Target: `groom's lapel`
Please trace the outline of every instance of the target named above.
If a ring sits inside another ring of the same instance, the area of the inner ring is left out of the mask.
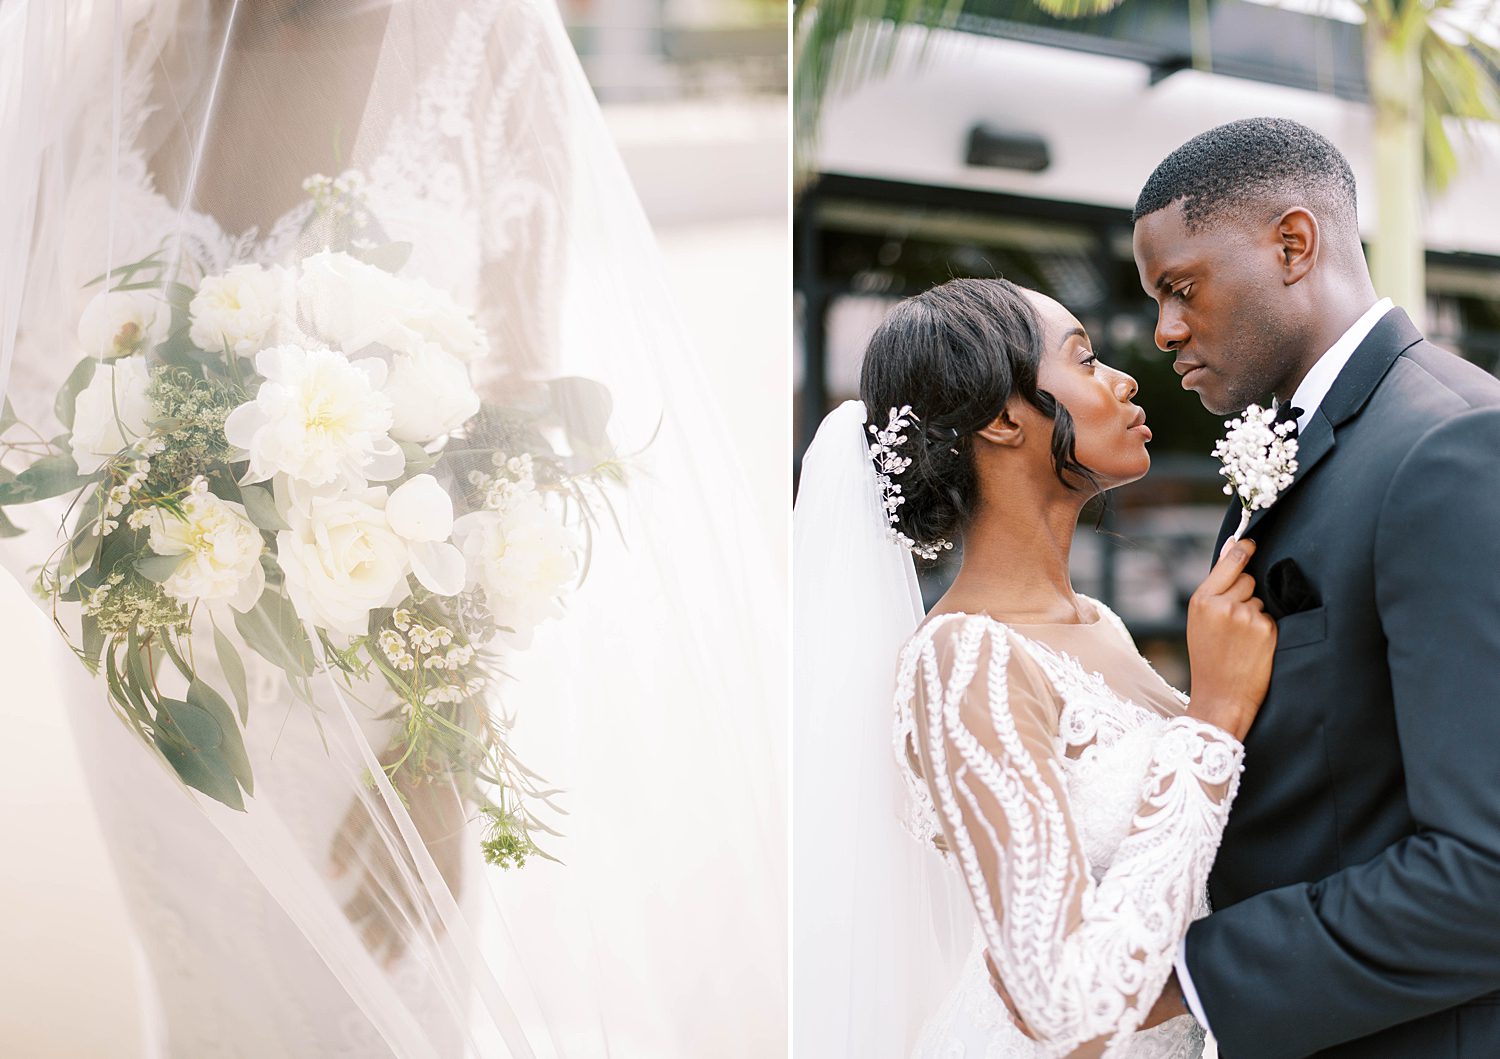
[[[1403,310],[1395,307],[1379,321],[1357,348],[1310,419],[1307,429],[1298,436],[1297,469],[1293,481],[1270,508],[1258,509],[1252,516],[1246,531],[1247,536],[1266,515],[1306,478],[1313,468],[1335,448],[1337,430],[1362,409],[1379,383],[1399,356],[1423,337]],[[1238,518],[1239,506],[1236,502],[1233,508],[1234,517]]]

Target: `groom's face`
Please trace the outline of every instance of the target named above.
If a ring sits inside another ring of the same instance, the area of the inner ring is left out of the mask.
[[[1171,352],[1184,389],[1195,391],[1206,408],[1215,414],[1231,414],[1272,393],[1286,374],[1286,362],[1293,349],[1288,322],[1282,319],[1287,310],[1276,241],[1243,222],[1232,218],[1191,230],[1185,222],[1180,202],[1141,218],[1135,225],[1133,245],[1141,283],[1159,308],[1155,339],[1160,350]]]

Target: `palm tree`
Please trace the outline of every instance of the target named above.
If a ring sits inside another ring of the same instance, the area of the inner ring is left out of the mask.
[[[1461,9],[1460,0],[1355,0],[1364,11],[1366,74],[1371,100],[1375,170],[1375,232],[1371,249],[1371,268],[1377,289],[1409,309],[1420,325],[1425,305],[1425,275],[1421,220],[1422,191],[1440,193],[1458,171],[1457,153],[1444,119],[1500,121],[1500,48],[1484,36],[1483,27],[1500,25],[1500,0],[1490,0],[1482,12],[1473,1]],[[898,28],[950,28],[965,11],[966,0],[794,0],[794,109],[800,174],[813,154],[821,102],[836,90],[846,90],[887,70],[894,53]],[[1102,14],[1129,0],[1030,0],[1041,11],[1063,18]],[[1194,22],[1195,65],[1208,69],[1206,0],[1194,0],[1188,11]]]
[[[1492,0],[1484,14],[1473,13],[1472,27],[1457,21],[1454,0],[1358,0],[1365,11],[1366,70],[1373,114],[1376,226],[1371,245],[1371,270],[1377,289],[1409,309],[1420,327],[1426,300],[1424,249],[1421,233],[1422,191],[1441,193],[1457,173],[1459,160],[1443,118],[1500,120],[1500,51],[1480,35],[1480,25],[1494,26],[1500,6]]]

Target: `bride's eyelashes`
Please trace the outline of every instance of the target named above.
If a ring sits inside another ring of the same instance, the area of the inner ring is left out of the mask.
[[[1080,363],[1091,373],[1093,373],[1097,364],[1099,363],[1099,359],[1097,355],[1091,351],[1086,351],[1086,355]]]

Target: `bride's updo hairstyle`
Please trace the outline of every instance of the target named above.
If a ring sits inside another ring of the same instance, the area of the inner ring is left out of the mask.
[[[959,539],[975,513],[980,497],[973,445],[975,433],[996,420],[1011,396],[1019,396],[1055,423],[1050,444],[1056,477],[1071,490],[1096,485],[1093,475],[1076,460],[1073,420],[1066,409],[1036,383],[1045,346],[1042,322],[1020,287],[1006,280],[962,278],[949,281],[898,303],[886,316],[867,345],[859,386],[869,422],[883,429],[890,409],[910,405],[918,419],[905,432],[909,440],[897,450],[912,463],[895,479],[905,500],[896,509],[899,530],[918,544]]]

